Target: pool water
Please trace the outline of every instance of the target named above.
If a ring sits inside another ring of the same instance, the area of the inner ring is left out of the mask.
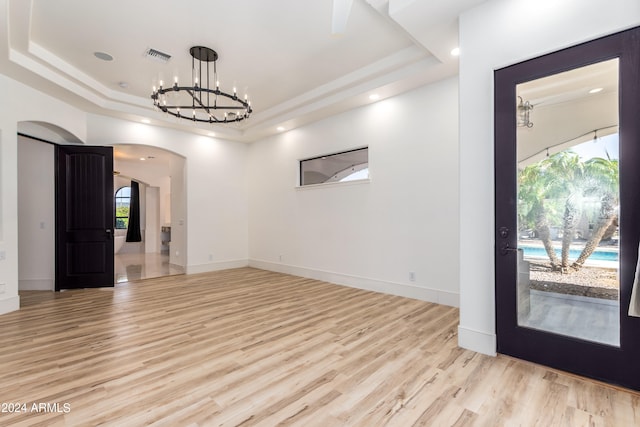
[[[598,261],[618,261],[618,250],[596,250],[590,255],[589,260]],[[518,248],[524,250],[524,257],[539,257],[546,258],[547,256],[546,250],[542,247],[526,246],[518,246]],[[582,249],[570,249],[569,258],[573,260],[577,259],[582,251]],[[556,247],[555,252],[559,258],[561,255],[561,249]]]

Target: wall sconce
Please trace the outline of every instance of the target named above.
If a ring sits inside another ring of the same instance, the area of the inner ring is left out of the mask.
[[[517,114],[516,118],[518,127],[525,127],[529,128],[533,127],[533,122],[530,121],[530,112],[533,108],[533,105],[528,101],[524,101],[522,97],[518,96],[519,102],[517,106]]]

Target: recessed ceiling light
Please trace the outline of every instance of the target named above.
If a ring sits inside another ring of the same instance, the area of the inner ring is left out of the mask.
[[[460,49],[461,48],[457,47],[453,49],[452,49],[450,53],[453,56],[459,56],[460,54]]]
[[[127,89],[129,87],[129,83],[124,81],[122,81],[118,83],[118,86],[124,89]]]
[[[150,119],[142,119],[141,122],[147,124],[151,123]]]
[[[280,126],[278,126],[276,130],[280,132],[284,131],[285,129],[284,127]]]
[[[378,100],[380,97],[380,95],[378,94],[370,94],[369,97],[370,100]]]
[[[109,54],[104,52],[94,52],[94,55],[95,57],[104,61],[112,61],[114,57]]]
[[[604,89],[601,87],[599,88],[595,88],[590,90],[589,92],[590,94],[594,94],[602,91]]]
[[[145,161],[147,159],[143,157],[140,158],[141,161]]]

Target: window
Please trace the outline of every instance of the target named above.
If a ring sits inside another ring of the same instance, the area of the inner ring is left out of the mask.
[[[369,179],[368,164],[368,147],[358,149],[302,160],[300,162],[300,186],[325,183],[338,182],[342,182]]]
[[[115,194],[115,229],[127,229],[129,220],[129,212],[130,204],[131,188],[128,186],[124,187],[120,187]]]

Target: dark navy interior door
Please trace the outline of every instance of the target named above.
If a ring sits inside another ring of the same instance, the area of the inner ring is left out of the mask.
[[[56,290],[83,288],[114,287],[114,277],[113,226],[114,222],[113,191],[113,147],[85,146],[69,146],[57,145],[56,151]]]

